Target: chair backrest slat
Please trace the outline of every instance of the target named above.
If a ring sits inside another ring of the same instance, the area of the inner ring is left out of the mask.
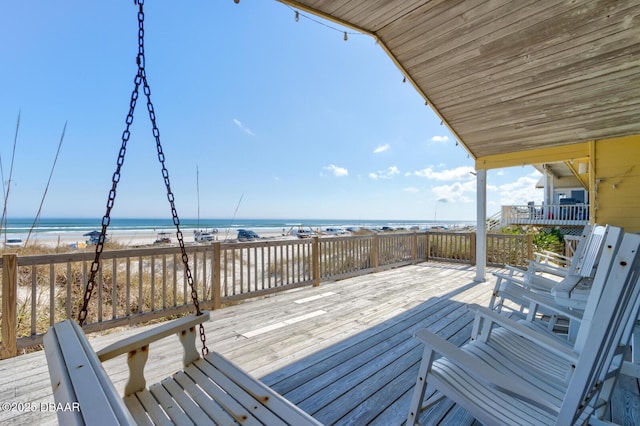
[[[583,277],[592,277],[595,271],[594,270],[598,264],[605,240],[610,227],[608,226],[595,225],[591,231],[585,242],[585,246],[583,250],[570,267],[569,274],[574,275],[579,275]]]
[[[584,347],[589,344],[588,338],[588,334],[601,298],[610,272],[613,265],[615,256],[619,249],[624,233],[622,228],[618,227],[608,227],[606,239],[602,245],[603,249],[599,263],[600,267],[598,268],[591,287],[577,335],[575,340],[574,349],[576,352],[581,353]]]
[[[587,224],[582,230],[578,244],[571,258],[571,263],[569,267],[570,270],[577,268],[574,264],[579,262],[578,258],[579,259],[583,256],[589,241],[594,228],[599,225],[591,225]]]

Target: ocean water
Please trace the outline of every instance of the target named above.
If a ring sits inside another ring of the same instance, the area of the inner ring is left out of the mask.
[[[216,229],[220,232],[228,231],[233,233],[239,229],[250,229],[255,231],[259,234],[261,230],[271,232],[288,231],[293,228],[304,227],[305,229],[322,230],[328,227],[380,228],[387,226],[395,228],[403,227],[408,229],[417,226],[420,230],[442,226],[449,228],[471,226],[475,225],[475,221],[440,221],[390,220],[315,219],[180,219],[180,226],[183,232],[198,229]],[[6,222],[6,236],[25,238],[33,226],[32,234],[43,236],[61,236],[72,233],[86,233],[101,229],[102,218],[42,218],[34,226],[33,219],[23,218],[8,218]],[[109,225],[108,231],[128,232],[132,233],[172,231],[175,227],[172,219],[130,218],[112,218]]]

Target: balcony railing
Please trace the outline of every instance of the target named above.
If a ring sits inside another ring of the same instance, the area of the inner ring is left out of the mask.
[[[475,264],[475,233],[433,232],[385,233],[374,235],[318,238],[299,240],[269,240],[241,243],[218,243],[188,246],[189,262],[198,296],[204,309],[216,309],[227,303],[306,285],[319,285],[321,281],[335,280],[434,259]],[[91,251],[70,253],[22,256],[7,254],[1,257],[2,278],[1,309],[0,313],[1,357],[15,356],[19,350],[38,345],[49,326],[66,318],[75,318],[94,255]],[[149,247],[123,250],[110,250],[103,252],[101,266],[84,329],[88,332],[122,326],[188,312],[192,307],[179,247]],[[487,239],[487,263],[491,265],[524,265],[532,255],[532,235],[488,234]]]
[[[514,225],[566,225],[583,226],[589,223],[589,204],[551,204],[549,205],[516,205],[502,206],[501,222],[503,226]]]

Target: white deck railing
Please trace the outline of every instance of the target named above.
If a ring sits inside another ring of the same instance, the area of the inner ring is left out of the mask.
[[[512,225],[568,225],[583,226],[589,223],[589,204],[574,204],[570,205],[558,204],[551,204],[549,205],[514,205],[502,206],[501,218],[503,226]]]

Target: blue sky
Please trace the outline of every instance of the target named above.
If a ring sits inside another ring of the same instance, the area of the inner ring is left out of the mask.
[[[158,0],[146,3],[146,69],[178,213],[185,218],[197,216],[196,166],[199,170],[201,217],[214,218],[240,218],[329,218],[360,219],[473,220],[475,216],[475,183],[473,161],[409,83],[403,83],[403,74],[371,37],[348,31],[348,41],[339,26],[302,13],[297,23],[293,9],[275,1],[244,0],[181,2]],[[4,179],[8,181],[18,112],[21,116],[7,214],[14,217],[35,216],[50,172],[64,124],[68,122],[63,144],[42,211],[42,217],[102,217],[124,129],[136,69],[137,37],[136,9],[132,1],[94,2],[67,0],[1,1],[0,6],[0,147]],[[119,217],[169,217],[169,210],[143,95],[141,91],[113,214]],[[533,188],[540,175],[530,166],[488,172],[488,215],[497,212],[501,205],[541,201],[541,191]]]

